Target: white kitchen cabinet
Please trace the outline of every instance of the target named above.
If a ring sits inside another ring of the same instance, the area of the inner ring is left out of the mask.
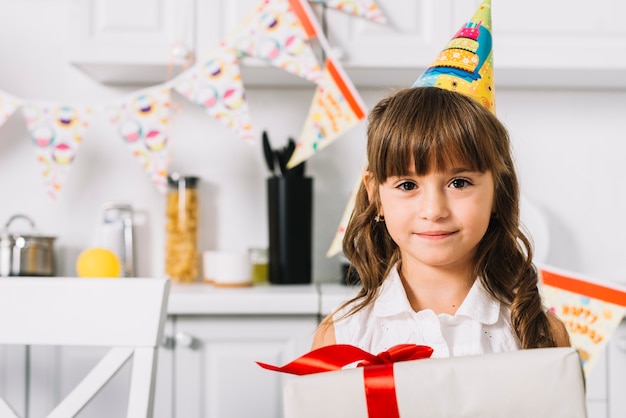
[[[68,56],[69,61],[103,83],[160,83],[179,72],[185,64],[188,51],[193,52],[195,48],[195,0],[71,0],[69,13],[70,33]]]
[[[494,74],[497,86],[525,87],[626,88],[626,29],[622,23],[626,10],[626,3],[609,0],[599,0],[592,6],[584,0],[557,0],[545,3],[538,0],[516,2],[492,0],[494,50]],[[173,63],[179,71],[184,60],[171,54],[175,45],[183,45],[196,53],[200,59],[205,56],[223,40],[253,11],[259,0],[163,0],[74,0],[71,9],[72,32],[70,60],[98,80],[107,83],[131,83],[152,84],[164,82]],[[317,4],[310,4],[321,23],[325,16],[328,39],[336,57],[340,59],[349,76],[357,86],[397,87],[410,85],[433,60],[454,34],[473,14],[481,0],[378,0],[377,4],[388,18],[388,24],[380,24],[333,9],[325,10]],[[280,85],[307,86],[309,82],[253,59],[243,59],[241,63],[242,78],[247,85]]]
[[[228,316],[218,317],[196,316],[180,316],[176,318],[176,343],[175,356],[176,370],[174,398],[176,417],[195,418],[235,418],[239,417],[274,418],[282,416],[282,384],[288,376],[260,368],[254,361],[260,361],[277,365],[282,365],[309,351],[313,333],[317,325],[317,317],[312,315],[300,317]]]

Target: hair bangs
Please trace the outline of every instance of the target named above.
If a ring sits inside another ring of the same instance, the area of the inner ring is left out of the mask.
[[[497,153],[494,146],[493,132],[477,122],[478,118],[471,110],[461,111],[457,108],[451,108],[449,104],[435,101],[426,106],[412,106],[416,103],[390,103],[380,121],[382,122],[370,127],[370,137],[379,138],[369,144],[375,147],[367,152],[378,157],[369,159],[369,168],[378,182],[383,182],[390,177],[410,174],[413,170],[416,175],[424,175],[431,172],[440,172],[455,167],[462,167],[473,171],[482,172],[499,167]],[[382,123],[388,117],[393,117],[395,123]]]

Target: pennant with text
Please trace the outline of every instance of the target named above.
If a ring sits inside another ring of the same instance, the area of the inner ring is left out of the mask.
[[[349,1],[343,0],[309,0],[310,2],[321,4],[329,8],[333,8],[348,13],[371,20],[378,23],[386,24],[387,20],[384,14],[375,2],[371,0],[353,0]]]
[[[626,313],[626,289],[589,279],[577,274],[547,266],[538,267],[541,280],[541,293],[545,305],[563,321],[568,331],[573,346],[577,348],[583,362],[583,370],[587,376],[596,363],[599,355],[609,340]]]
[[[298,139],[295,150],[287,165],[288,169],[294,167],[329,145],[346,131],[357,124],[366,117],[367,111],[358,93],[347,76],[343,72],[341,68],[329,57],[326,62],[323,74],[323,78],[318,85],[302,131]]]
[[[14,97],[4,92],[0,91],[0,127],[11,117],[14,112],[20,105],[20,101]]]
[[[38,161],[42,168],[42,173],[46,190],[50,197],[55,198],[61,189],[71,165],[74,161],[92,114],[91,108],[85,107],[69,106],[29,102],[23,104],[22,109],[30,139],[34,145]]]
[[[110,123],[115,127],[118,133],[130,149],[133,155],[149,176],[152,182],[160,192],[165,193],[167,189],[167,168],[169,161],[169,149],[170,143],[168,130],[171,114],[171,93],[169,89],[159,86],[152,89],[137,92],[117,104],[111,104],[106,107]]]
[[[219,120],[234,131],[244,139],[250,141],[255,138],[252,129],[244,86],[241,79],[240,70],[235,51],[228,45],[221,43],[217,49],[206,59],[195,65],[176,80],[174,86],[175,90],[193,103],[204,109],[206,113]]]
[[[246,55],[258,58],[286,71],[314,82],[318,82],[321,78],[320,64],[307,40],[316,37],[318,32],[317,26],[305,8],[301,5],[300,0],[263,0],[252,15],[246,19],[242,23],[229,37],[229,41],[237,51],[239,55]]]

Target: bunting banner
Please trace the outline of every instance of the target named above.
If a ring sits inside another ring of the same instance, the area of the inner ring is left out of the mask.
[[[330,57],[332,51],[314,14],[306,0],[262,0],[251,15],[205,59],[163,84],[130,94],[123,99],[90,107],[68,105],[27,103],[0,90],[0,126],[21,106],[43,172],[47,193],[55,199],[60,190],[93,112],[103,111],[159,191],[164,192],[167,186],[170,140],[168,131],[171,109],[171,91],[174,90],[188,100],[204,109],[207,114],[221,121],[243,139],[250,142],[255,140],[238,59],[246,55],[259,58],[274,66],[315,83],[316,91],[298,147],[290,164],[296,165],[330,143],[366,116],[366,110],[356,90],[337,61],[327,57],[322,70],[315,53]],[[328,6],[353,11],[376,10],[372,2],[360,1],[357,6],[343,6],[335,2],[326,2]],[[322,51],[314,51],[311,41],[316,41]]]
[[[367,116],[367,110],[356,90],[349,79],[343,72],[341,67],[336,64],[332,58],[327,57],[322,80],[318,85],[302,131],[298,139],[295,150],[287,165],[288,168],[292,168],[309,158],[317,152],[329,145],[343,133],[357,124]]]
[[[240,70],[235,51],[232,47],[222,42],[214,52],[206,59],[195,65],[176,79],[173,84],[176,91],[193,103],[204,109],[206,113],[222,122],[242,138],[250,142],[256,137],[253,133],[245,91],[241,78]]]
[[[0,127],[11,117],[14,112],[20,105],[20,101],[12,96],[6,93],[0,91]]]
[[[160,192],[165,193],[167,189],[167,168],[169,160],[169,143],[168,130],[171,113],[171,90],[159,86],[152,89],[142,91],[130,96],[119,103],[106,106],[110,123],[115,127],[120,136],[130,149],[135,158],[148,174],[151,180]]]
[[[583,364],[584,374],[588,375],[597,361],[599,356],[626,313],[626,288],[622,288],[597,281],[578,274],[548,266],[538,266],[541,282],[540,290],[545,305],[563,321],[568,331],[572,343],[579,351]]]
[[[313,23],[311,15],[306,12],[299,0],[263,0],[254,12],[228,37],[228,41],[237,51],[240,56],[250,56],[258,58],[274,66],[303,78],[317,83],[322,76],[319,62],[307,40],[316,37],[318,33],[317,25]]]
[[[79,147],[82,142],[84,133],[89,123],[92,112],[91,108],[29,102],[22,105],[22,111],[26,124],[29,137],[34,146],[39,164],[42,168],[42,173],[47,194],[52,198],[56,198],[58,193],[61,189],[71,165],[74,161]]]
[[[371,20],[378,23],[385,24],[387,23],[387,19],[382,11],[374,1],[370,0],[308,0],[314,3],[320,4],[326,7],[336,9],[351,14]]]

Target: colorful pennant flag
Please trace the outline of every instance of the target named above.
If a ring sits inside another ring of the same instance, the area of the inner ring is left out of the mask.
[[[330,247],[327,252],[326,256],[331,257],[342,252],[343,248],[343,238],[345,234],[348,223],[352,214],[352,210],[355,204],[356,200],[356,196],[362,180],[360,176],[352,191],[347,205],[343,213],[338,227],[333,240]]]
[[[332,8],[361,17],[371,20],[378,23],[386,24],[387,20],[384,14],[374,1],[370,0],[308,0],[314,3],[322,4],[326,7]]]
[[[10,118],[14,112],[20,105],[20,101],[12,96],[4,92],[0,91],[0,126],[2,126],[6,120]]]
[[[169,89],[160,86],[155,88],[136,93],[117,104],[113,104],[106,107],[110,123],[114,125],[118,133],[130,149],[135,158],[148,174],[151,180],[160,192],[165,193],[167,189],[167,168],[169,161],[169,134],[168,130],[171,113],[171,93]]]
[[[563,321],[569,333],[572,344],[578,349],[583,363],[583,370],[587,376],[596,363],[599,355],[609,340],[626,313],[626,289],[593,280],[577,274],[547,266],[542,266],[538,268],[541,280],[541,292],[545,305]]]
[[[439,55],[427,70],[417,79],[412,87],[433,86],[454,91],[470,96],[478,101],[495,114],[495,92],[493,74],[493,58],[492,43],[491,0],[484,0],[470,20],[463,26],[459,30],[448,43],[446,47]]]
[[[313,50],[306,41],[317,36],[318,29],[311,16],[302,5],[300,0],[263,0],[251,16],[244,20],[242,24],[229,36],[228,41],[237,51],[239,55],[247,55],[261,59],[277,67],[313,82],[318,82],[322,76],[320,66]]]
[[[30,102],[22,105],[22,110],[29,136],[35,148],[39,164],[43,168],[42,173],[46,190],[50,197],[55,198],[62,187],[70,167],[75,159],[78,148],[82,142],[84,133],[87,127],[93,111],[86,107],[76,107],[53,104],[46,104]]]
[[[197,64],[178,78],[174,85],[175,90],[189,100],[204,109],[206,113],[219,120],[234,131],[244,139],[250,141],[255,138],[252,129],[244,86],[241,79],[240,70],[235,51],[228,45],[222,42],[210,57]]]
[[[298,139],[295,150],[287,165],[288,169],[294,167],[309,158],[317,152],[331,144],[337,138],[365,118],[367,114],[366,108],[356,90],[349,79],[338,65],[328,56],[323,74],[323,78],[318,85],[302,131]]]

